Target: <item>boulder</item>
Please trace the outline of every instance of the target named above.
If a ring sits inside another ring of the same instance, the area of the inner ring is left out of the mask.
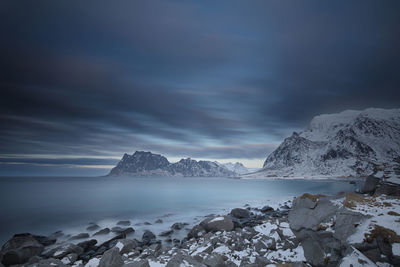
[[[114,227],[110,230],[113,232],[119,234],[127,235],[127,234],[135,232],[135,231],[132,227],[124,228],[118,227]]]
[[[207,232],[226,231],[232,231],[234,228],[234,224],[229,216],[215,216],[217,217],[208,218],[202,221],[200,224]]]
[[[97,244],[97,240],[93,239],[85,241],[84,241],[77,244],[77,246],[81,247],[83,250],[85,252],[91,249]]]
[[[355,212],[345,209],[338,212],[336,213],[337,215],[335,223],[335,231],[333,235],[336,239],[341,240],[344,242],[353,234],[356,232],[358,225],[368,217],[360,213]]]
[[[76,235],[75,235],[70,238],[69,240],[77,240],[82,239],[89,238],[89,234],[87,233],[81,233]]]
[[[124,265],[124,262],[119,252],[119,249],[115,247],[106,251],[101,258],[98,267],[120,267]]]
[[[65,257],[61,259],[61,262],[65,264],[71,264],[75,262],[78,258],[78,255],[74,253],[72,253],[65,256]]]
[[[28,233],[22,234],[16,234],[2,246],[0,253],[0,257],[2,264],[7,266],[15,264],[21,264],[27,262],[31,257],[40,255],[44,251],[44,246],[32,235]]]
[[[69,243],[65,243],[65,244],[60,245],[55,248],[52,249],[43,253],[44,256],[48,258],[54,258],[61,259],[67,255],[73,253],[77,254],[78,256],[82,254],[84,252],[83,248],[74,244]]]
[[[62,267],[66,267],[69,265],[64,264],[61,260],[57,259],[50,258],[48,259],[43,259],[37,262],[27,266],[32,267],[46,267],[53,266]]]
[[[162,219],[158,219],[154,222],[157,224],[159,224],[163,223],[163,220]]]
[[[246,209],[238,208],[234,208],[236,209],[232,209],[230,213],[233,217],[240,219],[245,218],[249,218],[250,216],[250,214],[248,210]]]
[[[116,243],[115,247],[118,248],[121,255],[132,251],[137,247],[139,246],[138,241],[130,239],[120,239],[122,240],[118,240],[117,245]]]
[[[364,193],[369,193],[373,194],[374,193],[376,189],[378,184],[379,184],[380,179],[375,177],[371,175],[366,178],[363,186],[360,191],[361,193],[366,194]]]
[[[123,221],[119,221],[118,220],[117,225],[125,226],[128,226],[132,223],[128,220],[121,220]]]
[[[203,263],[208,266],[213,267],[225,267],[226,265],[224,261],[224,258],[220,255],[215,253],[211,253],[204,259]]]
[[[190,239],[191,238],[196,238],[196,239],[202,236],[206,233],[205,229],[200,225],[197,225],[193,227],[188,234],[188,238]]]
[[[267,205],[263,207],[263,209],[262,207],[260,211],[264,213],[266,213],[274,211],[275,210],[271,207]]]
[[[157,238],[156,237],[151,231],[147,230],[143,233],[142,238],[142,242],[144,245],[148,245],[153,241]]]
[[[92,235],[94,236],[99,235],[103,235],[108,234],[110,233],[110,229],[109,228],[105,228],[103,229],[102,229]]]
[[[174,223],[171,227],[172,229],[177,230],[181,230],[184,226],[186,224],[182,223]]]
[[[159,234],[159,236],[162,236],[163,237],[171,235],[173,232],[173,230],[166,230],[168,231],[164,231]]]
[[[137,261],[136,261],[129,263],[123,265],[122,267],[150,267],[148,260],[143,260],[145,259]]]
[[[92,224],[90,225],[85,229],[88,231],[94,231],[100,228],[100,226],[96,224]]]

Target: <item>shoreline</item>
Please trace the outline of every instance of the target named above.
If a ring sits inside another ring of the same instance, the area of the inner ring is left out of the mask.
[[[363,194],[351,193],[341,193],[331,196],[305,194],[278,204],[274,207],[268,206],[246,206],[232,209],[229,213],[212,214],[198,217],[195,224],[187,224],[183,221],[161,221],[156,218],[151,219],[152,224],[168,225],[168,229],[161,232],[145,230],[138,232],[139,225],[127,220],[116,222],[113,227],[108,227],[108,234],[101,240],[92,238],[102,234],[94,234],[105,230],[94,222],[88,225],[88,231],[69,236],[58,231],[47,237],[28,234],[15,235],[1,251],[0,256],[5,266],[23,261],[22,266],[73,266],[77,267],[120,266],[128,267],[141,266],[215,266],[265,266],[269,264],[288,264],[284,266],[348,266],[353,263],[365,262],[366,266],[395,266],[400,263],[400,196],[388,196],[383,185],[376,184],[372,190]]]

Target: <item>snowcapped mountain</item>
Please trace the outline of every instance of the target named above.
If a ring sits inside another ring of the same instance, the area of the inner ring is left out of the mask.
[[[290,137],[286,138],[280,146],[268,156],[261,171],[257,172],[256,177],[281,177],[285,176],[292,177],[331,176],[341,177],[372,175],[382,176],[400,175],[400,109],[377,109],[371,108],[361,111],[349,110],[336,114],[320,115],[313,118],[308,128],[304,132],[298,133],[294,132]]]
[[[194,177],[228,177],[237,176],[237,174],[221,166],[214,162],[208,161],[197,161],[189,158],[187,159],[182,159],[178,162],[174,163],[170,163],[164,156],[151,153],[151,152],[136,151],[133,155],[124,154],[124,155],[120,162],[110,171],[109,176],[171,176]]]
[[[237,174],[245,174],[253,172],[257,170],[259,169],[248,168],[246,167],[241,163],[239,162],[234,163],[228,162],[230,163],[224,163],[214,162],[220,166],[224,167],[230,171],[231,171]]]

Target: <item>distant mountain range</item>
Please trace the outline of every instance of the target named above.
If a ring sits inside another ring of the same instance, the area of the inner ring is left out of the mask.
[[[120,162],[110,171],[109,176],[170,176],[193,177],[234,177],[245,173],[249,173],[251,171],[238,162],[234,164],[230,163],[223,164],[218,162],[206,161],[197,161],[189,158],[181,160],[175,163],[170,163],[167,158],[161,155],[150,153],[152,152],[137,151],[132,155],[124,154]]]
[[[337,114],[321,115],[313,118],[308,129],[300,133],[294,132],[291,137],[286,138],[280,146],[267,157],[262,169],[256,173],[248,175],[247,177],[283,177],[342,176],[364,176],[372,174],[379,176],[400,176],[400,109],[375,109],[371,108],[362,111],[348,110]]]

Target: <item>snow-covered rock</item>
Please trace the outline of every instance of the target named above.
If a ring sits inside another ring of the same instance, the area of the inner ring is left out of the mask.
[[[319,115],[313,118],[308,128],[300,133],[293,133],[291,137],[286,138],[280,146],[267,157],[262,170],[253,176],[264,177],[301,177],[324,176],[346,177],[353,176],[364,176],[372,174],[382,177],[400,176],[400,109],[379,109],[371,108],[361,111],[349,110],[336,114]]]
[[[180,160],[179,162],[174,163],[170,163],[164,156],[151,153],[151,152],[136,151],[133,155],[124,154],[124,155],[120,162],[113,168],[109,174],[109,176],[170,176],[193,177],[227,177],[238,176],[235,172],[231,171],[224,167],[214,162],[208,161],[197,161],[189,158]]]

